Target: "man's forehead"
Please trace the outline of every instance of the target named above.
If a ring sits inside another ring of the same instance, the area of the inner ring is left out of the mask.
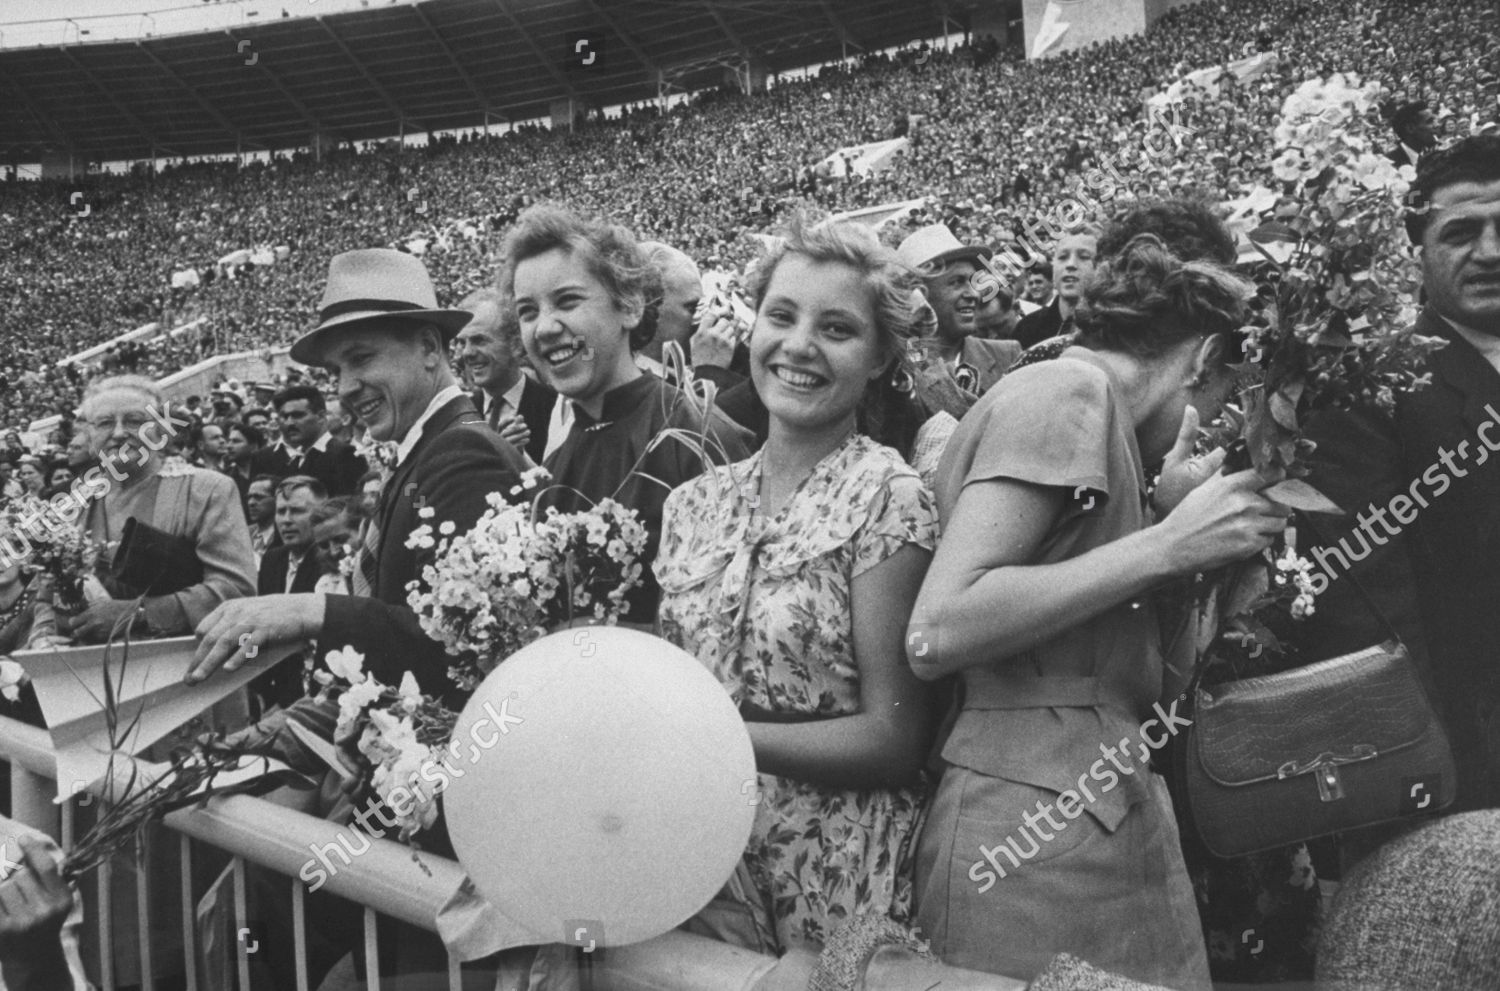
[[[1489,183],[1465,182],[1444,186],[1433,193],[1431,211],[1433,219],[1443,219],[1461,216],[1480,216],[1500,214],[1500,179]]]
[[[925,273],[928,279],[939,278],[957,273],[965,275],[969,275],[978,271],[977,266],[971,258],[957,258],[941,262],[931,263],[931,272]]]
[[[473,315],[471,320],[459,332],[456,338],[460,341],[482,337],[497,337],[502,321],[502,313],[499,303],[488,300],[479,303],[470,311]]]
[[[667,292],[680,297],[695,298],[702,295],[703,289],[702,281],[696,269],[683,266],[675,266],[663,272],[663,286]]]
[[[365,324],[357,328],[334,331],[321,353],[321,362],[326,365],[340,363],[350,353],[356,349],[379,352],[394,349],[399,345],[397,330],[413,324],[398,322]]]

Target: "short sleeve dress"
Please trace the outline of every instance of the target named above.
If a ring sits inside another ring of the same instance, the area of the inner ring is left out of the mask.
[[[952,965],[1030,980],[1060,951],[1133,979],[1184,989],[1207,988],[1207,962],[1170,800],[1151,759],[1162,735],[1178,725],[1159,716],[1163,671],[1159,626],[1149,596],[1120,602],[1016,656],[997,656],[964,668],[962,705],[941,753],[946,765],[917,854],[917,919],[936,953]],[[1067,561],[1148,526],[1145,474],[1123,388],[1108,363],[1090,350],[1073,346],[1057,358],[1010,374],[985,395],[958,426],[938,470],[936,495],[943,521],[949,520],[965,486],[1004,479],[1062,490],[1068,497],[1030,565]]]
[[[821,461],[774,518],[757,511],[763,455],[711,471],[675,490],[667,500],[656,574],[663,590],[660,613],[662,634],[709,666],[736,702],[796,718],[850,715],[859,711],[859,675],[854,656],[851,602],[853,579],[911,544],[931,551],[937,538],[937,515],[931,495],[894,451],[856,433]],[[762,773],[757,814],[743,864],[748,883],[740,895],[754,919],[759,951],[780,953],[797,943],[818,945],[852,915],[873,912],[905,918],[911,898],[908,850],[922,803],[916,790],[834,790]]]

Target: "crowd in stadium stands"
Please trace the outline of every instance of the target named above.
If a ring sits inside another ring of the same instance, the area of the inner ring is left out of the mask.
[[[1069,855],[1076,870],[1021,870],[990,898],[1006,814],[1067,790],[1094,758],[1092,734],[1130,731],[1166,682],[1154,645],[1153,583],[1212,569],[1269,547],[1291,513],[1262,495],[1266,479],[1188,462],[1198,412],[1215,416],[1234,376],[1217,344],[1245,324],[1249,282],[1233,272],[1237,244],[1215,211],[1271,177],[1274,120],[1285,97],[1307,77],[1350,71],[1388,86],[1389,154],[1494,183],[1500,123],[1500,12],[1482,0],[1211,0],[1169,13],[1145,35],[1034,63],[992,42],[869,57],[749,96],[715,90],[661,115],[649,104],[566,131],[441,139],[419,151],[372,147],[251,164],[199,163],[86,182],[86,216],[57,183],[0,187],[0,497],[66,495],[98,458],[136,450],[140,466],[89,505],[83,521],[103,546],[116,546],[133,511],[191,546],[200,566],[175,592],[152,597],[113,574],[108,599],[67,615],[1,569],[0,654],[61,636],[98,641],[134,595],[145,597],[141,633],[203,635],[196,678],[246,651],[245,636],[347,643],[413,671],[426,691],[442,691],[447,661],[403,604],[418,558],[402,546],[416,509],[390,497],[396,473],[462,527],[536,464],[549,469],[562,499],[616,496],[640,513],[649,535],[647,579],[628,615],[715,665],[750,725],[766,799],[736,882],[687,927],[768,954],[826,942],[857,913],[918,923],[949,964],[1033,976],[1061,949],[1138,979],[1195,989],[1215,980],[1309,980],[1335,881],[1367,850],[1320,841],[1219,861],[1178,828],[1165,782],[1121,769],[1085,819],[1032,867]],[[1466,682],[1433,665],[1460,756],[1460,812],[1500,805],[1500,680]],[[131,437],[163,402],[154,380],[208,356],[293,344],[298,366],[271,382],[226,382],[188,401],[164,451]],[[1481,621],[1467,594],[1500,587],[1492,560],[1477,562],[1437,605],[1415,595],[1429,561],[1417,549],[1377,587],[1432,635]],[[255,705],[280,720],[319,720],[299,662],[254,682]],[[925,683],[966,686],[932,791],[914,788],[937,730]],[[886,170],[844,176],[819,164],[837,148],[896,137],[911,142]],[[1186,92],[1176,108],[1148,114],[1144,100],[1198,69],[1262,55],[1257,71]],[[1464,294],[1429,243],[1428,296],[1494,336],[1494,307],[1462,311]],[[923,665],[899,650],[907,617],[945,615],[947,640]],[[879,230],[818,222],[815,215],[926,198]],[[199,320],[186,334],[118,345],[87,363],[59,360],[153,320],[167,330]],[[724,505],[722,460],[759,478],[755,515]],[[1099,167],[1125,179],[1069,226],[1082,175]],[[1080,476],[1097,481],[1106,509],[1080,523],[1060,494]],[[666,425],[714,436],[720,456],[647,444]],[[981,300],[972,290],[990,252],[1025,260]],[[976,660],[1024,653],[1050,677],[1033,683]],[[503,963],[565,973],[577,961],[554,946]],[[316,909],[336,952],[343,923],[350,907],[331,898]],[[1467,672],[1481,670],[1474,642],[1455,639],[1441,656]],[[64,422],[30,450],[21,438],[29,421],[59,412]],[[682,344],[702,389],[686,389],[666,339]],[[705,289],[700,272],[729,273],[739,301]],[[66,907],[38,888],[34,928]],[[1103,904],[1119,932],[1079,913],[1079,898]],[[625,486],[638,456],[662,486]],[[1435,514],[1428,543],[1465,539]],[[820,632],[818,664],[805,657],[809,624]],[[374,285],[407,305],[381,312]],[[37,850],[31,873],[56,888]],[[1460,169],[1435,149],[1458,141]],[[1139,497],[1160,465],[1149,507]]]
[[[754,256],[762,233],[800,199],[837,211],[931,195],[936,205],[909,218],[911,227],[941,219],[963,239],[1001,246],[1059,207],[1070,181],[1107,158],[1130,177],[1129,196],[1201,190],[1212,198],[1231,197],[1268,178],[1271,120],[1289,86],[1309,75],[1351,70],[1387,83],[1399,99],[1424,100],[1438,113],[1443,134],[1458,134],[1496,115],[1495,33],[1479,29],[1494,12],[1474,3],[1201,3],[1169,14],[1146,35],[1032,64],[990,46],[866,61],[749,97],[717,91],[659,117],[652,106],[569,133],[532,132],[435,143],[424,150],[344,152],[317,163],[305,153],[263,164],[201,163],[172,166],[157,176],[90,177],[78,205],[69,201],[78,184],[16,184],[0,189],[0,298],[6,314],[0,390],[11,426],[74,407],[82,389],[78,370],[56,368],[59,359],[153,320],[172,327],[206,315],[199,332],[109,354],[104,369],[158,377],[204,356],[286,343],[305,325],[327,257],[352,247],[426,240],[425,260],[439,286],[458,296],[490,280],[495,242],[525,203],[556,198],[684,250],[705,268],[737,268]],[[1189,99],[1176,119],[1182,149],[1138,167],[1152,122],[1142,110],[1142,94],[1164,88],[1182,74],[1261,50],[1276,51],[1281,64],[1259,79],[1206,100]],[[902,134],[911,137],[911,152],[886,171],[846,181],[818,174],[817,163],[838,148]],[[284,261],[214,277],[213,262],[233,251],[259,245],[291,248]],[[207,270],[202,286],[172,289],[174,271]]]

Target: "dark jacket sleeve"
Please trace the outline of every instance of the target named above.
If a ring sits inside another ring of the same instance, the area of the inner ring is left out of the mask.
[[[524,466],[516,449],[482,425],[452,428],[439,435],[414,469],[407,490],[392,497],[410,501],[409,512],[395,512],[393,519],[409,519],[417,526],[416,509],[428,505],[435,511],[429,521],[435,528],[444,521],[453,521],[459,533],[470,530],[488,508],[487,495],[497,491],[509,499]],[[413,671],[423,692],[454,701],[456,688],[445,674],[453,661],[441,644],[424,633],[415,614],[406,604],[404,588],[382,590],[383,598],[329,595],[319,645],[320,653],[348,644],[366,656],[366,668],[385,684],[396,685],[405,670]],[[406,531],[387,534],[382,552],[406,554],[410,564],[401,584],[420,577],[422,568],[434,560],[434,550],[405,550]]]
[[[263,555],[260,562],[257,578],[257,595],[268,595],[283,591],[283,589],[276,587],[273,576],[280,575],[284,581],[286,565],[285,550],[283,545],[275,547],[268,548]]]
[[[694,377],[714,383],[719,391],[723,392],[745,381],[745,377],[738,374],[729,369],[713,365],[704,364],[695,366],[693,370]]]
[[[733,387],[720,391],[715,399],[715,407],[731,420],[751,434],[752,451],[763,444],[768,432],[769,420],[768,413],[755,390],[753,380],[747,379]]]
[[[1326,410],[1309,419],[1305,435],[1318,445],[1308,461],[1313,471],[1305,480],[1341,507],[1345,517],[1298,517],[1299,550],[1330,583],[1316,598],[1314,615],[1299,624],[1298,648],[1304,664],[1327,659],[1384,641],[1390,637],[1377,612],[1395,629],[1421,670],[1427,667],[1427,651],[1410,552],[1411,533],[1385,512],[1395,498],[1408,492],[1411,480],[1405,477],[1398,434],[1388,415],[1375,410]],[[1368,594],[1370,602],[1355,588],[1351,576]],[[1380,511],[1389,526],[1383,525],[1370,508]]]

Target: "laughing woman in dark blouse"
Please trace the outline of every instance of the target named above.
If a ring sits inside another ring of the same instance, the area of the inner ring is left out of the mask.
[[[1182,989],[1208,987],[1208,969],[1194,901],[1165,784],[1147,768],[1146,757],[1175,726],[1145,726],[1164,687],[1158,625],[1146,593],[1169,579],[1240,560],[1266,547],[1285,526],[1286,513],[1259,493],[1267,483],[1252,470],[1208,477],[1152,526],[1144,471],[1221,405],[1232,384],[1230,334],[1242,325],[1248,284],[1209,263],[1180,263],[1153,235],[1134,239],[1087,287],[1079,312],[1080,345],[1011,375],[989,392],[958,426],[937,473],[937,498],[944,533],[914,610],[907,654],[918,677],[962,676],[964,704],[943,751],[946,767],[917,855],[917,919],[936,952],[951,964],[1029,980],[1059,951],[1126,976]]]
[[[651,439],[669,425],[696,436],[704,433],[712,460],[736,461],[748,456],[748,435],[711,406],[706,411],[684,392],[636,366],[631,353],[645,308],[650,269],[631,234],[622,227],[586,220],[559,206],[541,205],[524,211],[503,247],[499,288],[514,301],[527,354],[544,382],[574,404],[575,418],[566,439],[543,463],[552,476],[546,503],[573,512],[609,496],[638,512],[650,538],[643,560],[645,584],[628,597],[627,623],[653,623],[660,593],[649,568],[660,541],[662,507],[671,489],[700,474],[706,467],[694,446],[670,437],[647,452]]]

